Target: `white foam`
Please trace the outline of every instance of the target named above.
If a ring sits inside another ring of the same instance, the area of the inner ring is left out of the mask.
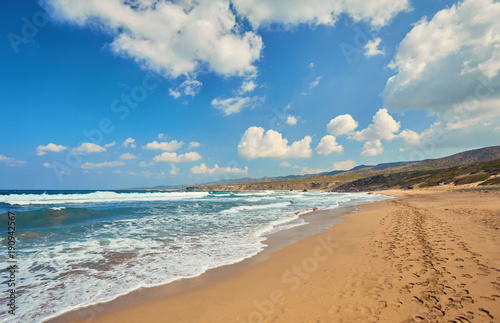
[[[142,206],[136,210],[140,217],[118,218],[109,223],[95,223],[78,227],[74,232],[66,228],[42,237],[37,244],[24,244],[19,275],[23,278],[24,294],[19,295],[18,303],[23,305],[17,317],[20,321],[38,322],[69,310],[111,300],[138,288],[153,286],[200,275],[209,269],[238,262],[253,256],[263,250],[266,235],[306,224],[300,216],[303,210],[311,211],[311,206],[323,209],[355,201],[380,200],[381,196],[353,194],[285,192],[251,192],[222,197],[215,193],[205,200],[205,192],[140,192],[136,193],[96,192],[85,194],[20,196],[12,198],[8,202],[23,201],[29,204],[59,204],[82,203],[81,197],[90,203],[112,200],[120,208],[123,201],[167,201],[159,206]],[[182,207],[170,202],[185,198]],[[57,205],[51,208],[56,209],[65,207]],[[1,317],[0,322],[6,322],[6,318]],[[168,210],[167,205],[175,205]]]
[[[83,194],[20,194],[0,195],[0,202],[1,202],[13,205],[39,205],[62,204],[108,203],[111,202],[136,201],[159,201],[170,200],[191,199],[202,198],[210,194],[207,192],[160,192],[122,193],[103,191]]]
[[[258,205],[248,205],[232,207],[232,208],[223,211],[220,213],[236,213],[244,211],[248,211],[261,210],[277,208],[282,208],[287,206],[291,203],[287,201],[288,202],[281,202],[268,204]]]

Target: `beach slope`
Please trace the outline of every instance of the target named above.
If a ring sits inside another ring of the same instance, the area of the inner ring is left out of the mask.
[[[454,192],[396,191],[390,193],[399,196],[398,199],[364,205],[360,211],[344,217],[344,221],[326,232],[303,239],[272,254],[270,259],[250,267],[228,278],[197,289],[166,298],[135,305],[93,317],[91,322],[371,322],[432,322],[436,321],[475,322],[499,322],[500,315],[500,192]]]

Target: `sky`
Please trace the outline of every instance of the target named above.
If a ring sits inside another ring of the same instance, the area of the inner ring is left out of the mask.
[[[375,0],[371,1],[207,0],[107,0],[43,0],[39,1],[3,1],[0,5],[0,92],[0,189],[113,189],[201,183],[233,178],[296,175],[349,169],[355,166],[443,157],[458,152],[500,144],[500,2],[484,0],[444,1]]]

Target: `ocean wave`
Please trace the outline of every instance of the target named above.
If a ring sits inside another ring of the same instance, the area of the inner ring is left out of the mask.
[[[220,212],[226,214],[231,213],[238,213],[244,211],[262,210],[276,208],[283,208],[291,204],[291,203],[287,201],[288,202],[281,202],[268,204],[256,205],[248,205],[236,206],[226,210]]]
[[[0,203],[5,203],[11,205],[40,205],[63,204],[107,203],[112,202],[135,201],[153,201],[172,200],[191,199],[202,198],[210,194],[207,192],[145,192],[123,193],[103,191],[98,191],[93,193],[77,194],[20,194],[0,195]]]

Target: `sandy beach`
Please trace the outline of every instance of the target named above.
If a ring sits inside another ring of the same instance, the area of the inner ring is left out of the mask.
[[[79,314],[82,322],[331,322],[499,322],[500,311],[500,191],[480,192],[387,191],[399,199],[363,205],[360,211],[344,217],[342,223],[334,225],[331,230],[302,239],[275,252],[266,260],[255,264],[228,277],[203,286],[151,301],[144,302],[137,300],[137,304],[110,311],[82,309]]]

